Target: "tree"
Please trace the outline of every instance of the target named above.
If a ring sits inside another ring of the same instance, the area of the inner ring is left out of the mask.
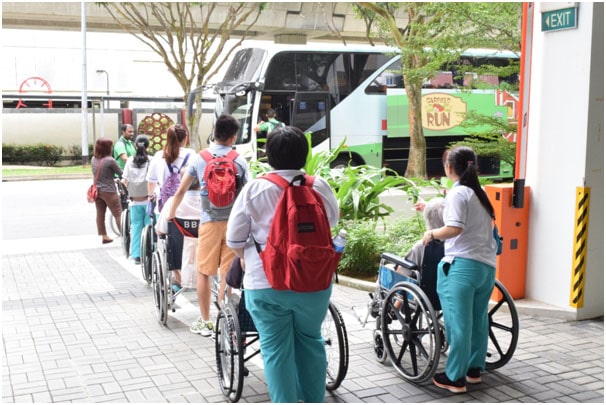
[[[166,2],[120,2],[114,3],[104,2],[99,4],[106,9],[117,24],[123,29],[133,35],[161,57],[169,71],[177,80],[184,94],[184,102],[188,103],[188,96],[192,90],[203,85],[217,73],[221,65],[242,42],[247,36],[250,30],[258,20],[261,12],[265,7],[265,3],[220,3]],[[202,94],[198,93],[195,99],[195,114],[189,118],[188,125],[192,134],[197,134],[202,112],[201,104]],[[211,27],[211,18],[221,14],[225,18],[214,27]],[[192,147],[200,149],[201,143],[197,136],[192,136]],[[237,32],[240,39],[228,45],[231,36]]]
[[[408,3],[394,2],[359,2],[354,4],[354,9],[365,22],[377,32],[379,37],[387,39],[387,43],[400,49],[403,67],[402,73],[409,102],[410,152],[405,176],[425,178],[427,174],[426,167],[426,144],[422,126],[421,108],[422,102],[422,85],[446,64],[455,62],[463,52],[471,48],[487,48],[504,49],[516,51],[520,49],[520,31],[521,3],[493,3],[413,2]],[[398,9],[403,9],[408,18],[408,24],[403,27],[397,25],[395,17]]]

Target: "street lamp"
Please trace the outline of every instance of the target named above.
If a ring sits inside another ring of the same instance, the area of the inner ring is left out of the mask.
[[[106,76],[106,93],[109,97],[110,92],[109,87],[109,75],[107,71],[103,70],[96,70],[96,73],[99,74],[105,74]],[[109,98],[107,101],[107,109],[109,109]]]

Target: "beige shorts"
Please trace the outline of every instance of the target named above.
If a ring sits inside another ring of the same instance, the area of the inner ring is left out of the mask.
[[[198,232],[198,246],[197,259],[198,267],[197,269],[198,273],[209,276],[213,276],[217,274],[219,267],[221,276],[225,276],[235,256],[235,252],[226,246],[226,233],[227,221],[212,221],[200,225]]]

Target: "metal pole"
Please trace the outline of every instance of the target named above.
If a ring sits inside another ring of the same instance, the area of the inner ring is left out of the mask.
[[[82,149],[82,165],[85,166],[88,162],[88,126],[87,117],[88,113],[87,108],[87,57],[86,34],[86,2],[81,0],[81,22],[82,44],[82,91],[81,100],[82,122],[82,141],[81,145]]]
[[[104,104],[102,101],[100,104],[100,136],[102,139],[105,135],[104,134]]]
[[[103,70],[99,69],[101,70],[96,70],[96,73],[101,74],[105,74],[106,78],[106,95],[108,96],[110,95],[109,82],[109,73],[105,70]],[[105,108],[109,109],[110,107],[109,102],[110,104],[110,100],[108,98],[107,103],[107,107]]]

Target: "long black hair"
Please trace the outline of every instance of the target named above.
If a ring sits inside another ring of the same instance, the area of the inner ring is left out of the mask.
[[[139,168],[143,167],[149,160],[148,155],[149,139],[146,135],[138,135],[135,140],[136,152],[133,158],[133,162],[136,167]]]
[[[491,218],[495,218],[494,209],[485,191],[483,190],[479,181],[477,167],[478,169],[477,157],[473,149],[463,146],[456,146],[449,151],[446,157],[446,161],[451,167],[459,178],[459,183],[471,188],[474,192],[483,206],[491,217]]]

